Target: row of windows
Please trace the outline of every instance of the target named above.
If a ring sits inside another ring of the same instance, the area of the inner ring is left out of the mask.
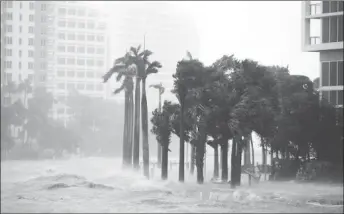
[[[60,27],[75,28],[86,29],[84,28],[91,29],[101,29],[99,30],[105,29],[105,23],[100,23],[96,24],[95,22],[81,22],[83,21],[77,22],[73,21],[59,20],[58,22],[58,26]]]
[[[3,14],[3,18],[6,20],[12,21],[13,19],[13,13],[11,12],[7,12]],[[29,20],[30,22],[34,22],[34,15],[32,14],[29,15]],[[23,16],[20,12],[19,16],[19,20],[21,21],[23,20]]]
[[[12,8],[14,7],[13,4],[14,1],[2,1],[4,8]],[[34,10],[34,2],[29,2],[29,8],[30,10]],[[23,2],[19,2],[19,8],[22,9],[23,7]]]
[[[92,41],[103,42],[105,41],[105,37],[102,35],[95,35],[91,34],[85,35],[85,34],[65,33],[59,33],[58,36],[59,39],[64,40],[72,40],[85,41],[87,37],[87,41]]]
[[[343,16],[333,16],[331,17],[327,17],[322,19],[322,41],[323,43],[334,42],[339,42],[343,41]]]
[[[87,59],[77,58],[79,59],[71,58],[66,58],[60,57],[57,59],[57,63],[60,65],[77,65],[84,66],[82,65],[93,66],[97,66],[102,67],[104,65],[104,61],[102,60]]]
[[[10,56],[8,57],[13,56],[13,54],[12,49],[5,49],[5,56]],[[28,52],[28,57],[34,57],[34,51],[30,50]],[[22,50],[19,50],[18,52],[18,56],[21,57],[22,57]]]
[[[12,25],[6,25],[4,31],[9,33],[13,32],[13,28]],[[33,26],[29,26],[28,29],[28,33],[32,33],[33,35],[34,31],[34,27]],[[22,26],[19,26],[19,33],[22,33]]]
[[[13,76],[12,73],[5,73],[4,77],[5,79],[5,81],[10,82],[14,81],[13,80]],[[28,74],[28,77],[27,77],[31,82],[33,79],[33,74]],[[18,75],[18,80],[21,81],[23,80],[21,74]]]
[[[5,44],[10,45],[14,44],[13,43],[12,37],[7,37],[6,35],[5,40]],[[32,38],[28,38],[28,44],[29,46],[33,46],[34,44],[34,39]],[[19,38],[18,40],[18,44],[21,45],[22,43],[22,38]]]
[[[322,98],[325,99],[331,104],[336,106],[337,105],[343,105],[343,90],[334,90],[330,91],[321,91],[322,95]]]
[[[60,8],[58,9],[58,13],[59,15],[63,15],[76,16],[74,15],[81,16],[86,16],[86,10],[84,9],[80,9],[76,10],[75,8]],[[90,17],[94,17],[98,16],[97,12],[93,10],[89,10],[87,14]]]
[[[13,64],[12,61],[5,61],[4,64],[6,69],[12,69]],[[34,63],[32,62],[28,62],[28,67],[26,68],[30,69],[33,69],[34,67]],[[20,61],[18,64],[18,68],[21,69],[22,69],[22,64]]]
[[[98,84],[86,83],[66,83],[68,84],[62,83],[58,83],[57,86],[58,89],[66,90],[65,89],[69,90],[73,89],[84,90],[92,91],[96,90],[98,91],[102,91],[104,87],[103,84],[99,83]]]
[[[323,6],[322,12],[325,13],[331,13],[336,12],[343,11],[343,1],[323,1],[322,4],[323,4],[322,8]]]
[[[99,54],[104,54],[105,52],[104,48],[98,48],[91,46],[85,48],[84,46],[69,46],[59,45],[58,47],[58,51],[64,53],[64,52],[75,53],[75,52],[79,53],[83,53],[94,54],[94,53]]]
[[[321,83],[322,81],[322,86],[343,86],[343,61],[335,61],[331,62],[322,62],[321,73],[322,71],[322,78]]]
[[[84,72],[86,71],[76,71],[78,72],[72,71],[66,71],[60,70],[58,71],[57,72],[57,76],[60,77],[66,77],[71,78],[75,77],[80,78],[85,78],[85,77],[89,78],[93,78],[97,77],[98,78],[102,77],[103,73],[99,72],[94,72],[90,71]]]

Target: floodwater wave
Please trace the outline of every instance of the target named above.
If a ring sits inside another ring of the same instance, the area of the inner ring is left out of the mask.
[[[338,185],[301,184],[294,182],[262,182],[249,187],[243,177],[243,185],[235,189],[231,189],[227,184],[215,184],[208,182],[202,185],[196,184],[194,176],[187,175],[185,183],[178,183],[177,178],[177,169],[169,171],[170,179],[162,182],[158,173],[149,180],[145,179],[141,173],[121,169],[121,160],[105,158],[74,158],[69,160],[31,161],[5,161],[1,163],[1,212],[118,212],[201,212],[205,213],[218,212],[307,212],[318,213],[327,212],[343,213],[343,199],[342,186]]]

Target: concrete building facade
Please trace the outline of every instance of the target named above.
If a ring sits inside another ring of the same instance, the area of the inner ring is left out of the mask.
[[[101,77],[108,68],[109,50],[109,37],[106,16],[86,2],[68,1],[2,1],[1,18],[1,67],[1,81],[12,81],[17,83],[27,78],[31,79],[34,87],[45,86],[53,95],[58,102],[55,102],[51,112],[52,118],[61,118],[65,120],[69,118],[68,107],[63,102],[70,91],[75,89],[81,93],[89,96],[107,98],[107,91],[105,86],[102,82]]]
[[[320,82],[319,89],[321,97],[328,100],[332,105],[339,107],[343,107],[343,1],[302,1],[302,50],[306,52],[319,52],[320,73],[319,71]],[[312,35],[312,27],[314,27],[314,23],[318,22],[320,31]]]

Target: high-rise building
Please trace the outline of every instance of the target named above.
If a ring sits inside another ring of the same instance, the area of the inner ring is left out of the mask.
[[[335,106],[343,106],[343,1],[302,1],[302,49],[306,52],[319,52],[320,58],[320,82],[319,89],[321,97],[328,100],[328,101]]]
[[[70,1],[2,1],[1,38],[1,54],[4,67],[0,71],[5,76],[4,80],[11,80],[17,83],[26,78],[32,79],[34,87],[45,86],[53,95],[55,99],[62,102],[54,104],[51,114],[54,118],[68,118],[68,110],[67,106],[62,104],[70,90],[75,89],[81,93],[89,96],[106,98],[106,88],[100,78],[108,67],[109,45],[109,40],[106,16],[103,12],[96,9],[90,4],[86,2]]]

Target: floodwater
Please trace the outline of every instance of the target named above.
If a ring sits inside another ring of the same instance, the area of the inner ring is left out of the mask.
[[[160,181],[158,168],[155,172],[155,176],[149,181],[140,174],[121,169],[121,161],[117,159],[101,158],[75,158],[67,160],[26,161],[1,161],[1,212],[43,212],[47,213],[56,212],[109,212],[157,212],[161,213],[172,212],[201,212],[205,213],[218,212],[276,212],[343,213],[343,185],[324,184],[303,184],[292,182],[274,182],[262,181],[249,187],[246,182],[247,178],[243,175],[243,185],[233,190],[229,188],[229,184],[214,184],[207,182],[202,185],[196,184],[195,178],[186,171],[186,181],[183,185],[177,181],[177,174],[178,170],[176,165],[169,173],[169,181]],[[211,179],[208,175],[206,180]]]

